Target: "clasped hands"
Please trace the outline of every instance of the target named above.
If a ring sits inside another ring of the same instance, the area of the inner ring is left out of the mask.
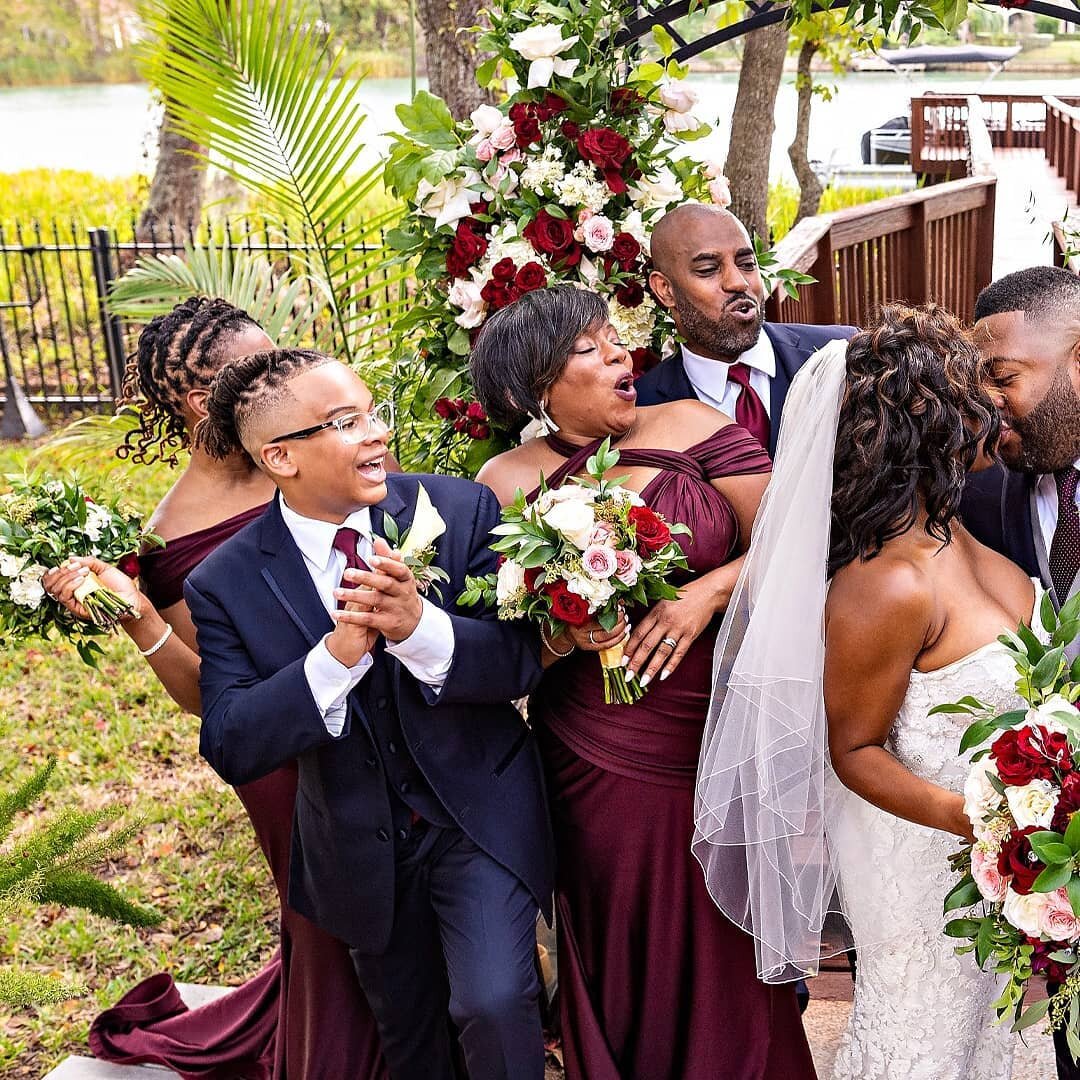
[[[413,573],[405,564],[399,552],[391,550],[384,539],[377,537],[374,541],[374,554],[368,561],[372,570],[347,569],[343,576],[344,585],[334,590],[335,600],[344,601],[344,608],[331,613],[337,625],[326,639],[326,647],[333,657],[347,667],[353,667],[371,650],[380,635],[392,644],[403,641],[415,631],[423,612],[422,602]]]

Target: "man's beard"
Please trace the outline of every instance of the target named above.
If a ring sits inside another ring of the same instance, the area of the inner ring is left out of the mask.
[[[1080,400],[1069,378],[1066,366],[1061,366],[1042,400],[1024,417],[1009,417],[1009,423],[1016,437],[1017,443],[1002,446],[1000,453],[1003,460],[1010,467],[1034,474],[1053,473],[1073,463],[1080,455]]]
[[[736,299],[750,299],[758,305],[758,315],[754,323],[742,323],[727,315],[715,320],[691,302],[682,291],[673,287],[678,315],[683,335],[692,349],[698,346],[706,354],[713,357],[736,358],[754,346],[759,338],[764,320],[764,307],[757,299],[749,294],[744,294]]]

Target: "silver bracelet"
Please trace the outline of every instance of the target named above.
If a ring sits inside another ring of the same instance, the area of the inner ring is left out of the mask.
[[[140,654],[144,657],[150,657],[160,650],[167,642],[173,633],[173,625],[167,624],[166,630],[158,640],[148,649],[144,650],[140,649]]]
[[[542,623],[539,626],[540,636],[543,643],[547,648],[551,654],[558,658],[564,658],[570,655],[576,648],[575,642],[571,641],[569,649],[564,652],[560,652],[555,649],[552,642],[548,636]]]

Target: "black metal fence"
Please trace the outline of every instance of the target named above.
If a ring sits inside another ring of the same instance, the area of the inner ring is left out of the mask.
[[[298,269],[313,245],[308,234],[296,235],[245,219],[154,231],[140,240],[133,220],[124,229],[86,228],[74,222],[0,223],[0,367],[2,371],[0,437],[41,434],[46,427],[92,411],[111,411],[119,395],[125,364],[141,326],[110,315],[104,301],[113,280],[140,256],[183,253],[186,243],[197,247],[212,237],[216,245],[265,254],[279,265],[288,264]]]

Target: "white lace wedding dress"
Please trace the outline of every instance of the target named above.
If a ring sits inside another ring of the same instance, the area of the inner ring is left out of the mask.
[[[943,899],[957,880],[947,858],[960,847],[957,837],[900,819],[845,791],[836,834],[830,829],[830,846],[839,871],[845,909],[859,955],[852,1016],[836,1057],[833,1080],[1009,1080],[1015,1041],[1007,1023],[997,1026],[991,1005],[1000,993],[1001,977],[979,970],[972,954],[955,955],[956,941],[943,935]],[[1016,671],[1004,648],[996,641],[945,667],[928,673],[913,672],[909,687],[886,747],[916,775],[955,791],[962,791],[968,768],[967,756],[959,757],[959,743],[970,718],[962,714],[927,715],[930,708],[971,694],[1001,710],[1017,707]],[[1037,584],[1036,621],[1042,591]]]

